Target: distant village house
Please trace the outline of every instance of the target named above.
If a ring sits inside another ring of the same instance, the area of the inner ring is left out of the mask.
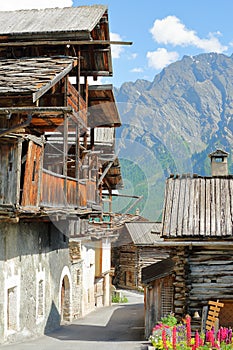
[[[224,303],[219,315],[220,326],[232,326],[233,290],[233,261],[232,257],[233,249],[232,231],[233,199],[233,176],[228,174],[227,158],[228,154],[220,149],[210,154],[212,172],[212,176],[208,177],[193,175],[173,176],[167,179],[164,203],[162,229],[161,235],[164,240],[157,245],[169,252],[169,258],[147,267],[142,270],[142,281],[145,286],[146,311],[145,324],[145,333],[148,337],[154,325],[163,317],[172,312],[180,319],[187,313],[193,318],[196,312],[200,316],[199,320],[193,320],[200,330],[203,306],[208,306],[208,300],[218,300]]]

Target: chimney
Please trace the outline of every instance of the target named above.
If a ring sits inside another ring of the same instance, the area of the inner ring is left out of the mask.
[[[209,155],[209,156],[211,160],[211,175],[214,176],[227,176],[228,174],[228,163],[227,159],[228,157],[228,153],[220,149],[217,149],[217,150],[210,154]]]

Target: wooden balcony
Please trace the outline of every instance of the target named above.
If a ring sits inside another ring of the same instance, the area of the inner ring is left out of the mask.
[[[40,205],[47,207],[76,207],[80,206],[85,207],[87,204],[87,196],[86,185],[79,184],[77,180],[73,178],[66,178],[65,176],[54,173],[47,170],[43,169],[42,173],[41,192],[41,196]]]

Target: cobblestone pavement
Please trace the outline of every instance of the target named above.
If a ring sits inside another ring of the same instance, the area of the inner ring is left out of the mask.
[[[0,346],[1,350],[24,350],[28,349],[33,350],[86,350],[90,349],[99,350],[146,350],[148,343],[144,338],[144,315],[143,294],[124,290],[125,291],[121,291],[122,295],[127,297],[128,302],[123,304],[114,304],[109,307],[100,308],[84,317],[74,321],[71,324],[62,326],[57,330],[47,335],[37,339],[32,340],[28,340],[22,343],[5,345]]]

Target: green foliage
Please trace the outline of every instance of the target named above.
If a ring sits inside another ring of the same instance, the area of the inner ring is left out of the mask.
[[[136,208],[139,208],[140,212],[143,210],[148,197],[148,183],[145,175],[137,164],[127,159],[120,159],[121,169],[124,185],[124,190],[120,191],[121,193],[129,195],[138,196],[143,196],[142,200],[134,207],[128,212],[134,215]],[[115,212],[121,213],[126,212],[135,201],[135,199],[122,199],[117,198],[113,200],[113,207]]]
[[[125,296],[116,295],[112,295],[112,302],[115,303],[126,303],[128,302],[128,298]]]
[[[161,323],[168,326],[172,327],[176,325],[177,324],[177,320],[175,316],[172,314],[170,314],[165,317],[161,318]]]

